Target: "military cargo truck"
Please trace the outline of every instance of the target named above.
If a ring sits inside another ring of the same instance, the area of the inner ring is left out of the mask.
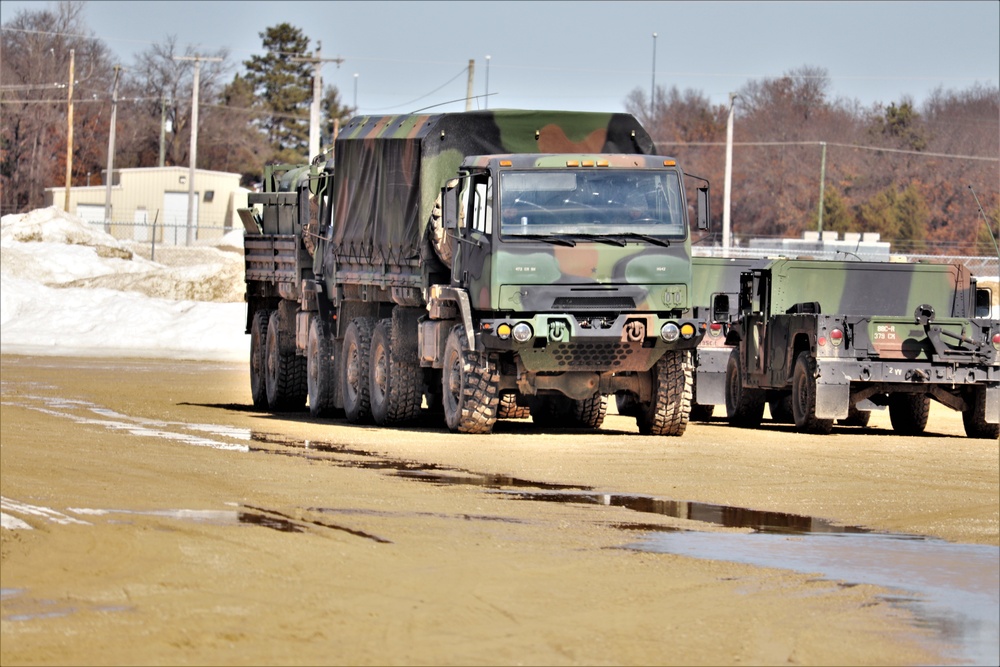
[[[991,294],[979,287],[964,265],[779,259],[742,273],[738,314],[728,335],[733,347],[727,366],[725,380],[728,420],[735,426],[754,427],[760,423],[766,401],[777,419],[787,415],[799,430],[829,433],[835,419],[864,426],[870,410],[887,406],[893,430],[902,434],[918,434],[925,431],[931,398],[962,413],[967,436],[997,438],[1000,433],[1000,321],[989,318]]]
[[[246,228],[247,331],[251,336],[251,386],[256,406],[273,410],[309,408],[314,415],[341,408],[350,422],[386,425],[410,422],[426,408],[441,413],[449,430],[467,433],[490,433],[497,419],[530,416],[537,423],[599,428],[606,413],[607,395],[627,396],[641,434],[682,435],[689,418],[693,353],[703,329],[692,313],[690,235],[684,173],[672,158],[658,155],[647,133],[631,115],[541,111],[495,111],[353,118],[336,138],[332,162],[268,168],[263,192],[251,194],[241,214]],[[708,227],[708,183],[697,189],[699,227]]]

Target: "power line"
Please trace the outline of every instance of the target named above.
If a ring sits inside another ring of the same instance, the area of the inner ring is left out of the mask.
[[[995,162],[1000,162],[1000,158],[964,155],[958,155],[908,150],[831,142],[809,141],[801,141],[797,142],[734,142],[732,146],[818,146],[824,144],[831,146],[871,151],[914,155],[918,156],[961,159]],[[658,146],[703,146],[724,147],[726,142],[681,142],[661,141],[653,139]]]

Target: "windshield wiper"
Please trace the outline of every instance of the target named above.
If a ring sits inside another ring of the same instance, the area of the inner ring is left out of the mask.
[[[575,238],[604,243],[620,247],[624,247],[626,244],[623,240],[614,237],[619,235],[612,236],[600,234],[591,234],[579,232],[575,232],[573,233],[568,233],[565,235]]]
[[[571,247],[575,246],[576,242],[572,239],[561,236],[537,234],[517,234],[512,238],[526,238],[545,241],[552,244],[563,245]]]
[[[649,235],[636,232],[628,232],[617,235],[617,236],[628,238],[636,238],[661,247],[669,247],[671,244],[669,240]]]

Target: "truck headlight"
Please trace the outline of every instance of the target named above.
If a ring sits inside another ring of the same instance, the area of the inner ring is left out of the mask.
[[[680,329],[674,322],[668,322],[662,326],[660,333],[662,339],[669,343],[674,342],[680,337]]]
[[[532,336],[533,332],[531,326],[524,322],[519,322],[512,328],[512,337],[517,341],[523,343],[529,340]]]

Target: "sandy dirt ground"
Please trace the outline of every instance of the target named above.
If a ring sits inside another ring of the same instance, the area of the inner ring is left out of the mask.
[[[305,414],[274,416],[252,411],[246,368],[235,364],[140,360],[3,357],[0,414],[0,485],[9,526],[0,531],[0,661],[3,665],[126,664],[576,665],[935,664],[957,661],[913,611],[892,602],[892,592],[871,584],[830,580],[813,573],[701,558],[629,548],[651,534],[750,533],[750,528],[694,520],[694,514],[643,511],[609,502],[542,502],[538,495],[578,492],[689,503],[829,520],[833,523],[993,547],[1000,544],[998,442],[964,438],[960,415],[934,405],[926,437],[895,437],[883,412],[876,414],[868,431],[836,428],[831,436],[807,436],[774,424],[755,431],[729,429],[722,420],[691,424],[683,438],[639,437],[633,420],[610,414],[599,432],[541,431],[526,420],[502,421],[491,436],[458,436],[433,423],[390,429],[349,425],[341,419],[309,420]],[[789,543],[809,538],[790,532]]]

